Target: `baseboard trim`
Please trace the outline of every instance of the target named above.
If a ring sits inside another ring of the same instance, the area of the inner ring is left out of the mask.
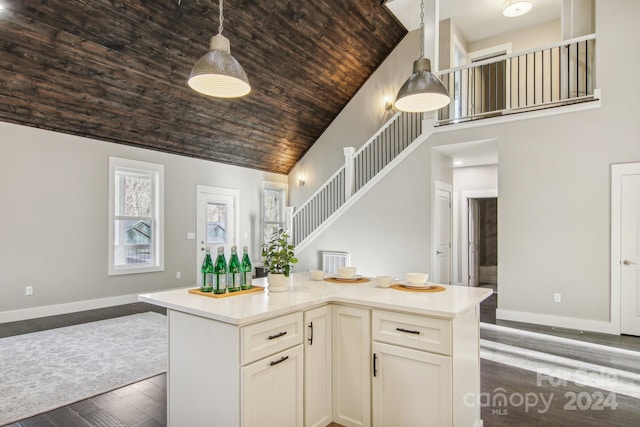
[[[615,324],[609,322],[576,318],[542,314],[509,310],[501,309],[496,309],[496,319],[503,320],[529,323],[547,326],[564,328],[617,335],[621,335],[619,329]]]
[[[0,323],[10,322],[37,318],[95,309],[137,302],[138,300],[138,294],[129,294],[120,296],[98,299],[80,301],[62,304],[43,306],[24,309],[0,312]]]

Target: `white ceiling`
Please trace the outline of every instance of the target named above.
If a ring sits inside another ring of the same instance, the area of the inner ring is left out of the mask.
[[[439,10],[440,20],[451,18],[461,32],[467,42],[473,42],[507,32],[560,19],[561,11],[561,0],[530,0],[533,6],[530,12],[519,17],[511,18],[502,15],[503,0],[439,0]],[[412,31],[420,27],[420,0],[387,0],[385,4],[389,9],[408,30]],[[425,11],[428,11],[427,4],[438,0],[425,0]],[[425,15],[425,21],[429,23],[429,17]]]

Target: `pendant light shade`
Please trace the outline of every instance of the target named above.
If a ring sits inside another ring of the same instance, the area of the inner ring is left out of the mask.
[[[246,74],[242,67],[234,57],[230,54],[230,49],[229,40],[220,34],[211,37],[210,51],[201,58],[194,66],[189,77],[188,84],[191,88],[203,94],[210,96],[224,98],[229,98],[240,97],[248,94],[251,90]]]
[[[531,2],[527,1],[513,0],[506,0],[503,4],[503,15],[507,17],[515,17],[520,16],[525,14],[531,10],[532,6]]]
[[[396,109],[408,112],[426,112],[439,109],[449,104],[450,100],[447,90],[437,76],[432,74],[430,60],[424,57],[424,1],[421,1],[421,11],[420,15],[421,23],[420,32],[420,57],[413,64],[413,73],[402,86],[399,91],[396,98],[395,105]]]
[[[222,35],[224,17],[223,16],[223,0],[220,0],[220,20],[218,34],[212,37],[210,41],[210,51],[201,58],[194,66],[190,74],[188,85],[196,91],[208,96],[223,98],[233,98],[247,95],[251,90],[247,76],[241,65],[230,53],[230,44],[228,39]]]
[[[442,83],[435,75],[431,73],[430,60],[426,58],[421,58],[414,61],[413,68],[413,73],[403,85],[400,89],[396,98],[395,105],[397,109],[409,112],[420,112],[437,110],[449,104],[450,100],[448,92]]]

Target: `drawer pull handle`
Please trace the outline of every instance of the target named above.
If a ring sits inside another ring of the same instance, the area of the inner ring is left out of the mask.
[[[272,361],[270,362],[270,366],[272,366],[276,365],[285,361],[290,357],[288,356],[283,356],[283,357],[276,361]]]
[[[308,327],[310,328],[310,338],[308,338],[309,343],[310,347],[313,343],[313,322],[310,322]]]
[[[287,334],[287,332],[285,331],[283,332],[281,332],[275,335],[272,335],[268,337],[268,340],[272,340],[283,336]]]
[[[419,335],[420,333],[420,331],[414,330],[410,330],[402,328],[396,328],[397,331],[402,332],[413,334],[415,334]]]
[[[377,369],[376,364],[377,360],[377,356],[374,352],[373,357],[373,376],[376,377],[377,375]]]

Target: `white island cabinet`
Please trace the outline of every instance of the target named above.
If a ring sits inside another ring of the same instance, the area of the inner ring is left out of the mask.
[[[308,280],[307,274],[299,273],[293,275],[288,292],[247,294],[217,299],[191,294],[183,289],[140,295],[139,300],[167,308],[169,337],[168,385],[168,423],[170,427],[190,426],[261,427],[318,427],[334,422],[347,426],[411,427],[425,425],[473,427],[481,426],[480,409],[474,403],[480,391],[479,332],[479,303],[492,293],[487,289],[445,286],[445,292],[433,293],[408,292],[378,288],[372,283],[342,285]],[[253,284],[266,285],[262,279]]]

